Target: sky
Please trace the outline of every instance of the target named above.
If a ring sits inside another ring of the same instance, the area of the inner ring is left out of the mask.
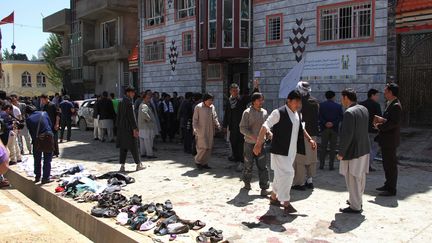
[[[15,11],[15,39],[16,53],[22,53],[26,54],[30,60],[33,55],[37,56],[38,51],[46,42],[50,34],[42,32],[42,19],[64,8],[69,8],[70,0],[0,0],[0,20],[7,16],[13,11]],[[12,24],[7,24],[5,25],[0,25],[2,36],[2,49],[8,48],[10,51],[13,40],[13,28]]]

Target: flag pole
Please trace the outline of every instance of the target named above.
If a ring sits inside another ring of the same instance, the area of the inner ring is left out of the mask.
[[[14,54],[15,48],[15,43],[14,45],[15,37],[15,20],[13,23],[13,42],[11,47],[12,51],[12,54]]]

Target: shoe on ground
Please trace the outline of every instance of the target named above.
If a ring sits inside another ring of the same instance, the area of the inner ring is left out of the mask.
[[[305,183],[306,188],[310,189],[314,189],[314,184],[312,183]]]
[[[360,214],[364,211],[362,209],[358,210],[355,210],[349,207],[345,208],[342,208],[338,210],[342,213],[358,214]]]
[[[42,179],[41,182],[41,184],[47,184],[53,182],[53,180],[49,179]]]
[[[243,189],[247,190],[251,190],[251,184],[250,183],[246,183],[245,181]]]
[[[384,191],[380,193],[379,192],[378,196],[387,197],[389,197],[396,196],[396,192]]]
[[[267,189],[262,189],[260,193],[260,194],[262,197],[266,197],[270,195],[271,195],[271,191]]]
[[[14,161],[10,161],[9,164],[10,165],[16,165],[18,163]]]
[[[387,188],[385,185],[383,186],[375,189],[378,191],[387,191]]]
[[[140,163],[136,165],[136,171],[138,171],[142,170],[146,168],[142,163]]]
[[[17,163],[22,163],[22,162],[21,158],[20,160],[17,160]]]
[[[292,186],[291,189],[301,191],[305,191],[306,190],[306,186],[304,185],[294,185],[296,186]]]
[[[235,158],[233,156],[229,156],[231,157],[228,157],[228,160],[232,162],[236,162]]]
[[[5,180],[0,181],[0,188],[9,187],[10,185],[9,181],[8,181],[4,179]]]
[[[238,163],[238,166],[236,168],[236,172],[242,172],[243,171],[243,167],[244,167],[243,163]]]
[[[139,157],[143,158],[147,158],[147,156],[146,155],[142,155]]]
[[[197,169],[202,170],[203,169],[201,164],[199,164],[195,163],[195,164],[197,168]]]
[[[371,167],[369,167],[369,171],[371,172],[375,172],[377,170],[375,168]]]
[[[155,156],[148,156],[145,158],[150,159],[155,159],[159,157]]]
[[[119,170],[119,172],[125,172],[125,166],[126,165],[122,164]]]
[[[100,139],[98,138],[94,138],[95,141],[98,141]]]
[[[200,166],[204,169],[212,169],[212,167],[211,167],[207,164],[205,165]]]
[[[290,204],[286,206],[284,206],[284,213],[286,214],[290,214],[295,213],[298,211]]]
[[[35,177],[34,183],[36,183],[40,182],[41,179],[39,177]]]

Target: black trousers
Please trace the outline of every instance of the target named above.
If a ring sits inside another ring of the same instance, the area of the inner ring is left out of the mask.
[[[58,131],[55,131],[53,128],[54,140],[54,148],[53,155],[57,156],[59,155],[59,151],[58,136]]]
[[[385,174],[385,180],[386,178],[385,184],[384,184],[388,191],[392,193],[396,193],[398,173],[398,161],[396,153],[396,147],[384,148],[386,147],[381,147],[382,154],[383,158],[383,167]]]
[[[130,151],[133,157],[135,164],[139,164],[140,162],[138,148],[138,144],[136,144],[136,145],[129,148],[128,149],[120,148],[120,164],[125,164],[126,162],[127,155],[128,151]]]
[[[230,130],[230,142],[232,151],[232,155],[236,162],[237,161],[243,162],[244,160],[244,135],[241,134],[239,130]]]
[[[186,129],[187,128],[182,128],[183,139],[184,151],[184,152],[189,153],[193,152],[192,151],[192,144],[193,134],[192,130]]]
[[[71,130],[72,120],[70,119],[61,119],[61,125],[60,136],[60,140],[63,140],[64,134],[65,129],[67,128],[67,140],[70,140],[71,138]]]

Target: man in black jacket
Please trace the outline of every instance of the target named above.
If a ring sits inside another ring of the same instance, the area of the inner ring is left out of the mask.
[[[398,162],[396,154],[396,150],[400,143],[400,126],[402,109],[399,99],[398,101],[399,86],[394,83],[390,83],[385,86],[384,93],[384,97],[386,98],[387,102],[386,108],[383,115],[383,119],[379,118],[374,120],[374,125],[379,131],[375,141],[377,141],[381,148],[383,159],[383,166],[386,180],[383,186],[376,189],[383,192],[378,195],[383,196],[395,196],[397,192],[397,186],[398,170],[397,166]]]
[[[232,155],[228,160],[235,162],[243,162],[244,158],[243,156],[244,136],[241,134],[239,126],[242,118],[243,112],[246,110],[247,106],[250,102],[250,96],[246,95],[240,96],[240,90],[237,84],[233,83],[230,87],[230,97],[228,101],[225,106],[225,111],[224,115],[223,124],[224,132],[228,127],[230,134],[229,138],[231,146],[232,151]],[[257,79],[254,83],[254,88],[252,93],[259,92]],[[240,163],[237,171],[241,172],[243,169]]]
[[[113,142],[114,142],[114,127],[115,111],[111,101],[108,97],[108,92],[104,91],[100,100],[96,103],[97,109],[97,113],[99,117],[99,129],[98,133],[101,140],[103,143],[105,140],[105,129],[107,130],[108,140],[108,141]]]
[[[51,102],[46,94],[42,94],[40,97],[40,102],[42,106],[42,111],[48,112],[47,113],[52,125],[51,129],[53,133],[54,139],[54,147],[53,156],[58,157],[59,155],[58,136],[58,132],[60,125],[60,112],[58,108],[55,103]]]
[[[358,104],[365,106],[368,110],[369,116],[369,139],[371,148],[369,166],[369,171],[376,171],[374,164],[374,158],[376,157],[378,150],[378,145],[374,140],[374,139],[378,132],[378,130],[374,128],[373,124],[373,120],[375,116],[382,116],[382,113],[381,108],[378,102],[379,98],[379,91],[375,89],[370,89],[367,94],[368,98],[368,99]]]

